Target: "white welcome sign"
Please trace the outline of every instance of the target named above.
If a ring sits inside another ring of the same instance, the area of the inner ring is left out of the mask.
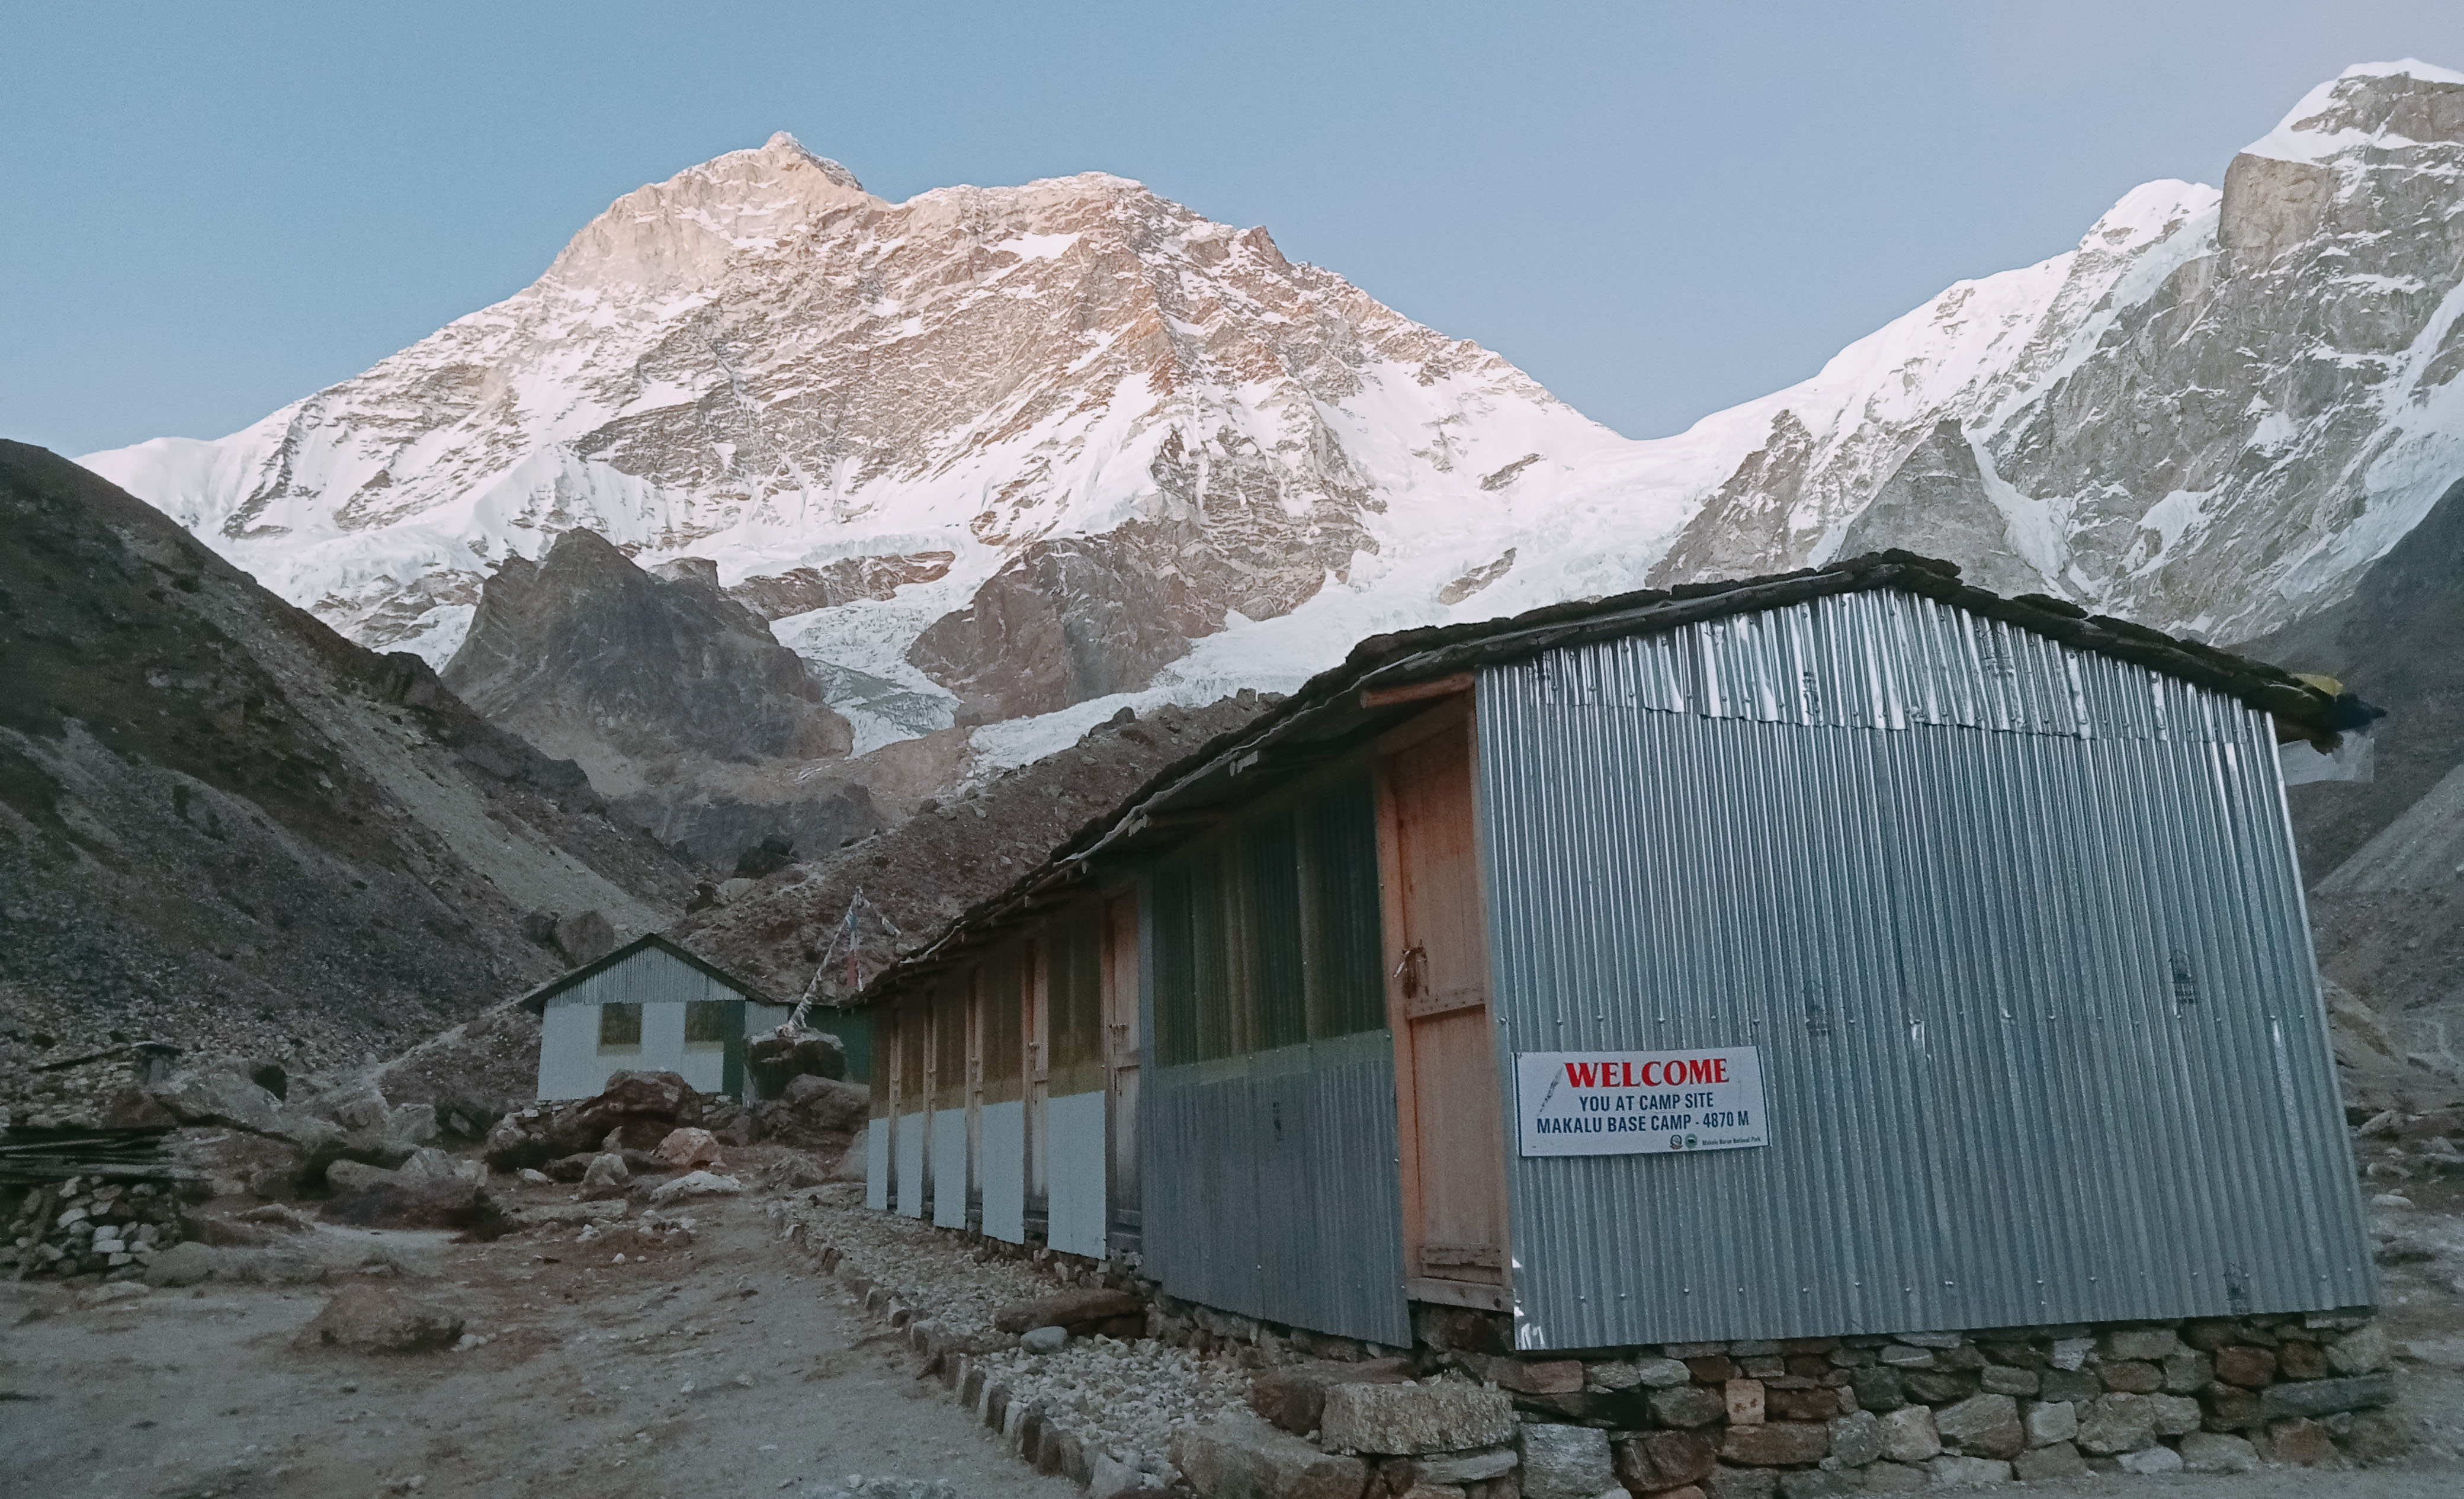
[[[1757,1047],[1661,1052],[1528,1052],[1516,1054],[1517,1110],[1521,1155],[1527,1157],[1697,1151],[1762,1146],[1768,1143]]]

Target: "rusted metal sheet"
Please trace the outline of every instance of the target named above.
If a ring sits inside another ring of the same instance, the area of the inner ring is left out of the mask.
[[[1508,1157],[1518,1337],[1534,1349],[2316,1310],[2369,1303],[2376,1294],[2268,719],[2226,695],[1969,617],[1930,600],[1879,591],[1560,651],[1481,673],[1479,762],[1502,1078],[1512,1051],[1757,1047],[1769,1112],[1768,1147],[1695,1154]]]

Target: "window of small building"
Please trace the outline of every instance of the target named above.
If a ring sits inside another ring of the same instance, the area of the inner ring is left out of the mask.
[[[609,1003],[599,1005],[599,1024],[598,1046],[601,1050],[638,1048],[642,1043],[643,1005],[637,1003]]]
[[[721,1046],[726,1040],[726,1008],[730,1001],[688,1001],[686,1004],[684,1039],[688,1046]]]
[[[1221,1058],[1381,1028],[1386,1025],[1374,802],[1364,772],[1264,811],[1164,862],[1154,877],[1157,1061],[1166,1066]]]

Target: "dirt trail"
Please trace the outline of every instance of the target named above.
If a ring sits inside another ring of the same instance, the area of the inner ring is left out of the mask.
[[[764,1494],[858,1475],[949,1479],[962,1494],[1059,1499],[1084,1491],[1023,1466],[913,1366],[920,1360],[797,1253],[775,1244],[757,1198],[699,1200],[693,1245],[613,1259],[606,1245],[517,1234],[491,1245],[457,1244],[441,1234],[338,1230],[414,1270],[404,1286],[463,1313],[488,1343],[464,1352],[385,1356],[295,1351],[290,1340],[349,1277],[289,1288],[212,1283],[83,1311],[62,1291],[0,1282],[0,1494],[127,1496],[587,1495],[602,1499]],[[567,1201],[569,1188],[506,1194],[518,1205]]]

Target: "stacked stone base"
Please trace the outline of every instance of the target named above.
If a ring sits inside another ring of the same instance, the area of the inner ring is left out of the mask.
[[[1414,1347],[1406,1351],[1270,1324],[1166,1296],[1121,1262],[1106,1264],[987,1243],[982,1252],[1028,1256],[1063,1283],[1112,1287],[1146,1299],[1146,1334],[1173,1344],[1235,1355],[1259,1372],[1251,1400],[1259,1419],[1181,1427],[1169,1457],[1180,1485],[1206,1499],[1595,1499],[1620,1490],[1639,1499],[1807,1499],[2113,1473],[2238,1472],[2267,1464],[2330,1467],[2400,1457],[2412,1440],[2395,1416],[2389,1343],[2367,1311],[1939,1333],[1660,1345],[1565,1357],[1513,1353],[1505,1318],[1453,1308],[1416,1307]],[[1158,1488],[1157,1477],[1112,1465],[986,1378],[965,1340],[949,1340],[821,1245],[808,1245],[877,1312],[902,1327],[945,1380],[1023,1460],[1117,1499]]]
[[[2090,1472],[2241,1471],[2263,1464],[2329,1465],[2396,1456],[2409,1438],[2386,1408],[2395,1397],[2386,1337],[2364,1312],[2153,1323],[1657,1346],[1605,1358],[1536,1358],[1449,1347],[1436,1356],[1507,1394],[1520,1416],[1521,1499],[1595,1499],[1613,1483],[1635,1494],[1678,1499],[1787,1499],[2075,1476]]]

